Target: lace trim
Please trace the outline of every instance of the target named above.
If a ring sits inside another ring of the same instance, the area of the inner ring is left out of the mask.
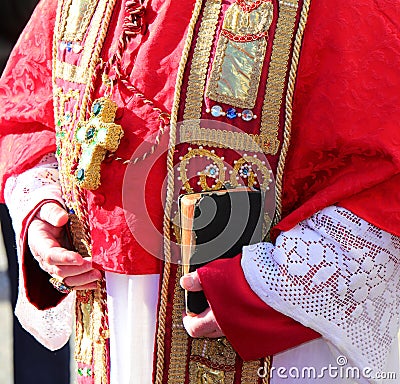
[[[10,177],[7,181],[5,188],[5,200],[9,209],[17,239],[21,239],[23,220],[28,217],[34,208],[45,199],[55,200],[63,204],[62,196],[58,178],[57,162],[54,154],[48,154],[33,168],[17,176]],[[21,264],[19,266],[19,275],[20,279],[18,297],[15,313],[23,327],[45,346],[51,350],[59,349],[68,342],[73,328],[75,300],[75,293],[70,294],[56,307],[41,311],[29,302],[26,293]],[[17,245],[18,257],[21,262],[22,243],[18,240]]]
[[[383,369],[392,344],[397,335],[399,327],[400,299],[400,265],[399,261],[400,239],[368,223],[345,209],[337,207],[328,207],[295,227],[279,236],[275,246],[269,243],[261,243],[243,248],[242,268],[251,287],[262,300],[277,310],[314,329],[331,342],[356,366],[362,369],[368,367],[380,373]]]

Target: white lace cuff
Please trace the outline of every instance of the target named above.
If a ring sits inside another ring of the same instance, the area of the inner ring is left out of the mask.
[[[18,298],[15,312],[22,326],[46,347],[52,350],[59,349],[68,342],[72,331],[75,298],[75,294],[70,294],[55,307],[47,310],[39,310],[28,301],[23,278],[22,261],[24,245],[21,241],[24,229],[23,224],[26,219],[39,204],[46,200],[54,200],[63,205],[63,201],[58,176],[57,162],[53,153],[43,157],[37,166],[17,176],[10,177],[7,181],[5,188],[5,200],[10,212],[17,241],[17,250],[19,261],[19,283]]]
[[[269,243],[261,243],[243,248],[242,266],[246,278],[254,292],[268,305],[318,332],[329,341],[355,365],[361,369],[370,368],[377,372],[382,372],[391,347],[399,328],[400,298],[400,265],[399,261],[400,239],[368,223],[345,209],[337,207],[328,207],[278,237],[275,247]]]

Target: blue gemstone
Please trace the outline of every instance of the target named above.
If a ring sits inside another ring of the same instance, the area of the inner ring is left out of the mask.
[[[69,209],[69,214],[74,215],[75,215],[75,211],[73,209]]]
[[[249,169],[248,168],[244,168],[242,171],[242,172],[244,175],[248,175],[249,171]]]
[[[93,113],[96,117],[99,114],[102,108],[102,107],[101,103],[97,102],[93,105]]]
[[[90,128],[86,131],[86,135],[85,136],[87,140],[89,140],[93,138],[95,134],[96,131],[95,128]]]
[[[76,176],[78,180],[79,181],[83,181],[85,177],[85,173],[84,169],[79,169],[77,173],[77,176]]]
[[[235,108],[229,108],[226,113],[226,117],[230,119],[233,119],[237,117],[237,112]]]
[[[69,42],[66,44],[66,48],[69,53],[72,49],[72,44],[73,43]]]
[[[216,171],[215,169],[210,169],[209,171],[210,175],[215,175]]]

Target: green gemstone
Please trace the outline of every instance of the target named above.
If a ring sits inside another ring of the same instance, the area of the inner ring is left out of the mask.
[[[57,145],[56,154],[59,156],[61,153],[61,148],[58,146]]]
[[[93,105],[93,109],[92,110],[94,115],[97,116],[100,112],[102,108],[102,107],[101,103],[97,102]]]
[[[89,367],[87,370],[87,376],[92,376],[92,371]]]
[[[78,180],[79,181],[83,181],[85,177],[85,173],[84,169],[79,169],[77,173],[77,176],[76,176]]]
[[[60,120],[57,121],[57,125],[59,128],[62,124],[62,121]]]
[[[77,371],[79,375],[79,376],[83,376],[83,369],[82,368],[78,368],[78,371]]]
[[[92,127],[90,128],[86,131],[86,135],[85,136],[87,140],[89,140],[93,138],[96,132],[95,128]]]

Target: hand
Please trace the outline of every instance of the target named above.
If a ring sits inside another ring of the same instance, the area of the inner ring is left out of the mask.
[[[202,337],[217,338],[224,336],[223,332],[219,326],[213,313],[210,307],[205,310],[205,311],[197,315],[189,314],[185,314],[183,318],[183,323],[186,330],[191,337],[198,338]],[[197,272],[193,272],[183,276],[180,281],[181,286],[188,291],[194,292],[198,291],[202,291],[201,283]]]
[[[29,226],[28,231],[28,242],[29,248],[43,270],[56,277],[60,277],[67,286],[77,290],[88,289],[95,289],[97,285],[96,281],[102,278],[100,271],[92,268],[91,260],[83,257],[77,253],[66,249],[66,236],[64,227],[68,221],[68,213],[56,203],[47,203],[42,206],[40,210]]]

